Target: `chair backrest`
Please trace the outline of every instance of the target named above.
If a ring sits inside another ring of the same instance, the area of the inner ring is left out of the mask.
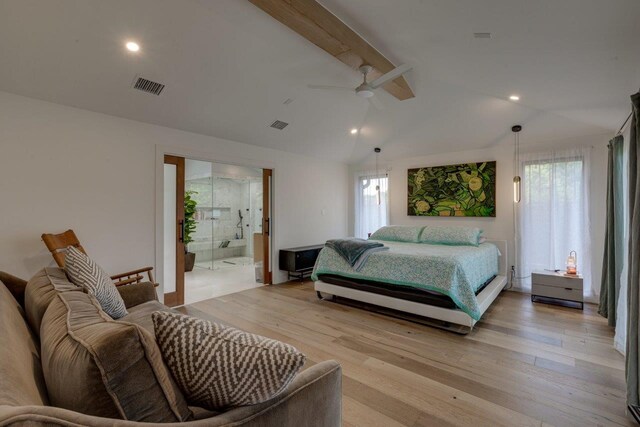
[[[42,234],[41,237],[45,244],[52,254],[53,257],[59,267],[63,268],[66,254],[66,248],[71,245],[86,254],[73,230],[70,229],[60,234]]]

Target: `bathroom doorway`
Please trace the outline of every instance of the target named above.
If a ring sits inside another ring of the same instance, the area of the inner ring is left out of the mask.
[[[239,166],[198,160],[184,159],[183,189],[177,188],[176,193],[182,192],[182,200],[175,203],[176,209],[183,209],[176,215],[165,215],[165,222],[178,219],[176,242],[182,243],[184,266],[175,270],[176,283],[180,283],[183,290],[183,298],[175,298],[176,302],[187,304],[265,285],[271,282],[270,259],[270,202],[271,170]],[[165,260],[173,255],[170,248],[165,235]],[[173,169],[168,170],[165,161],[165,173],[173,180]],[[180,224],[180,213],[183,218]],[[167,203],[165,199],[165,212]]]

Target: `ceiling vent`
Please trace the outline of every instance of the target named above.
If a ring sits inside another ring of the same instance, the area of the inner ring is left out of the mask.
[[[138,77],[135,82],[133,88],[141,91],[159,96],[162,92],[166,85],[156,82],[140,77]]]
[[[282,130],[290,124],[287,123],[282,121],[276,120],[269,126],[276,129]]]
[[[491,37],[491,33],[489,32],[473,32],[474,38],[483,39],[490,39]]]

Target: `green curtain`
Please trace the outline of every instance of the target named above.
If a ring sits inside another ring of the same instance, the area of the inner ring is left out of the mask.
[[[640,392],[639,363],[639,322],[640,318],[638,312],[640,300],[640,174],[638,168],[640,162],[638,156],[640,155],[638,135],[640,128],[639,114],[640,106],[640,92],[631,96],[632,104],[632,114],[629,145],[629,248],[628,256],[629,268],[628,274],[627,329],[626,364],[627,394],[627,400],[628,404],[638,405]]]
[[[605,244],[599,306],[598,313],[608,319],[609,326],[616,326],[616,308],[620,287],[620,278],[624,264],[624,246],[623,175],[623,136],[619,135],[613,138],[608,145],[608,155],[606,219]]]

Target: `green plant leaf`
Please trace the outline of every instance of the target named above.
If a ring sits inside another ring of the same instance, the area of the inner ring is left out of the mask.
[[[190,190],[185,192],[184,199],[184,230],[183,243],[185,244],[185,248],[189,243],[193,242],[192,235],[195,231],[197,227],[196,219],[195,221],[194,217],[197,209],[197,201],[192,197],[198,194],[198,192]]]

